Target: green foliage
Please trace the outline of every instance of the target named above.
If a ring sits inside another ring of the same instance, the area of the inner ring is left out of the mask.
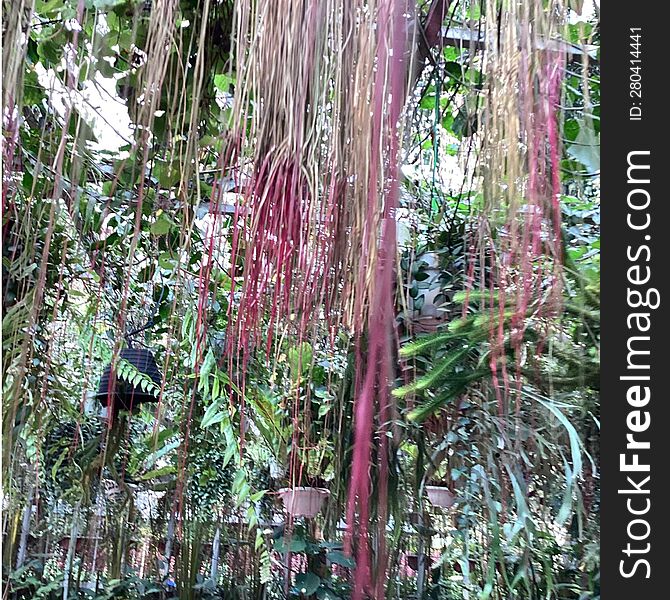
[[[75,531],[80,542],[68,567],[69,598],[153,598],[168,594],[154,565],[171,542],[179,597],[259,597],[277,583],[277,555],[289,551],[304,555],[303,570],[291,579],[291,597],[348,598],[353,561],[338,544],[315,540],[299,522],[288,539],[269,540],[265,526],[278,515],[272,491],[292,477],[330,485],[328,516],[317,524],[330,535],[342,514],[351,462],[356,356],[336,314],[328,314],[305,341],[294,333],[302,314],[270,331],[267,320],[259,337],[275,334],[273,365],[261,356],[265,339],[251,340],[249,356],[240,359],[233,335],[241,280],[230,255],[232,215],[214,215],[219,194],[244,188],[246,174],[220,170],[231,132],[251,130],[251,123],[234,123],[230,101],[240,80],[230,42],[236,13],[232,2],[210,2],[206,18],[201,1],[181,0],[169,20],[152,18],[150,4],[136,0],[87,0],[78,25],[79,0],[36,0],[17,89],[19,123],[13,163],[7,160],[7,201],[3,216],[3,434],[8,529],[3,567],[9,592],[18,598],[63,598],[63,567],[29,559],[42,553],[67,553],[57,542]],[[439,530],[453,542],[444,552],[442,577],[428,591],[448,597],[510,597],[598,598],[598,572],[597,527],[587,517],[598,505],[599,214],[598,185],[588,175],[598,170],[599,67],[569,63],[565,91],[563,183],[565,313],[541,353],[536,351],[547,322],[530,311],[521,344],[527,353],[521,372],[520,415],[498,415],[491,375],[489,329],[498,323],[484,309],[489,296],[470,292],[467,314],[461,317],[468,260],[466,241],[484,201],[465,181],[447,185],[439,179],[444,166],[457,155],[471,166],[470,152],[485,129],[482,57],[465,46],[437,48],[418,82],[407,130],[407,162],[420,166],[405,183],[402,223],[411,222],[410,239],[400,258],[398,301],[402,384],[393,390],[394,404],[387,427],[392,558],[408,528],[421,536],[433,530],[411,520],[427,507],[422,491],[432,478],[453,486],[458,504]],[[110,422],[99,417],[100,406],[91,394],[124,335],[147,324],[138,339],[158,355],[166,377],[160,386],[124,359],[115,364],[118,379],[161,400]],[[107,148],[95,122],[108,116],[91,111],[83,92],[97,89],[116,98],[131,127]],[[27,488],[37,486],[38,509],[29,524],[28,562],[14,570]],[[210,543],[215,525],[223,523],[226,536],[219,579],[203,576],[212,559]],[[463,2],[451,7],[456,24],[483,19],[480,2]],[[510,366],[518,359],[511,335],[513,308],[503,314],[504,358]],[[152,114],[146,115],[147,81],[165,69]],[[431,306],[438,318],[436,332],[417,336],[415,326]],[[157,25],[165,26],[167,42],[154,57],[146,55]],[[88,563],[94,551],[104,565],[94,592],[82,584],[98,575]],[[378,515],[378,480],[372,474],[371,514]],[[560,547],[546,523],[559,527],[567,542]],[[71,106],[51,89],[64,90],[73,85]],[[138,578],[128,565],[143,561],[146,578]],[[571,25],[569,34],[575,42],[584,32]],[[263,99],[251,99],[255,118]],[[597,40],[597,27],[584,27]]]
[[[355,561],[343,553],[341,544],[322,541],[317,540],[307,532],[306,527],[297,523],[289,534],[281,530],[277,530],[274,545],[274,550],[281,553],[302,554],[306,558],[307,570],[296,574],[292,581],[290,597],[300,598],[315,595],[320,600],[329,599],[345,599],[349,597],[351,591],[347,581],[341,577],[333,574],[330,565],[335,564],[350,570],[355,567]]]
[[[116,366],[116,372],[119,379],[128,383],[134,387],[139,387],[143,392],[152,394],[153,396],[158,397],[160,393],[160,386],[153,381],[150,376],[138,370],[136,366],[124,359],[119,359]]]

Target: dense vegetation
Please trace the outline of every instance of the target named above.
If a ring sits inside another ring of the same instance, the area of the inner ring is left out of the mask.
[[[338,0],[3,0],[3,585],[8,598],[268,598],[599,599],[599,38],[597,13],[579,18],[582,2]],[[288,508],[294,489],[319,488],[324,504],[313,518]],[[155,372],[135,359],[143,349],[155,357]]]

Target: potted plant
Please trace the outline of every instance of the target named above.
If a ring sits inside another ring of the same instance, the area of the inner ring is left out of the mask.
[[[411,325],[414,332],[433,332],[441,325],[445,323],[446,313],[443,307],[446,300],[444,292],[443,272],[441,266],[440,251],[419,251],[412,262],[407,256],[403,260],[411,281],[408,293],[406,319]]]
[[[298,346],[291,348],[287,351],[288,372],[292,397],[299,396],[301,405],[309,404],[310,409],[301,413],[297,426],[306,440],[312,441],[293,446],[287,453],[285,464],[291,465],[285,484],[277,493],[281,499],[288,514],[294,517],[314,518],[318,515],[330,494],[328,481],[334,477],[333,467],[334,449],[325,425],[326,421],[331,417],[330,412],[336,401],[336,395],[327,388],[328,373],[320,361],[315,364],[314,355],[320,350],[314,350],[310,344],[305,342]]]
[[[277,492],[283,503],[287,513],[294,517],[314,518],[318,515],[322,508],[326,499],[330,496],[329,483],[327,477],[329,470],[331,448],[325,440],[314,448],[299,455],[296,466],[285,480],[286,485]]]
[[[318,515],[330,493],[327,482],[320,473],[320,460],[318,464],[314,455],[307,455],[307,465],[300,462],[294,472],[294,476],[288,478],[287,485],[278,490],[277,494],[281,499],[288,514],[294,517],[314,518]]]
[[[350,598],[351,590],[347,582],[349,570],[355,568],[355,561],[344,552],[343,542],[331,542],[320,539],[309,531],[309,526],[299,523],[289,532],[283,527],[277,528],[273,535],[273,549],[279,553],[297,555],[302,559],[297,562],[301,565],[299,573],[294,569],[287,569],[285,575],[287,598]]]
[[[431,485],[426,485],[425,488],[428,498],[432,505],[436,507],[447,509],[451,508],[454,504],[456,500],[456,496],[445,484],[437,482]]]
[[[111,413],[114,417],[121,410],[131,411],[142,403],[155,403],[159,401],[161,387],[162,375],[152,352],[143,348],[128,347],[121,350],[116,365],[111,363],[106,366],[100,380],[96,396],[108,411],[112,408]]]
[[[330,494],[328,488],[305,486],[298,486],[296,487],[288,487],[278,490],[278,494],[284,504],[286,510],[292,517],[300,517],[313,518],[317,516],[321,509],[325,500]]]
[[[430,502],[434,507],[445,509],[451,508],[456,503],[456,496],[453,490],[453,484],[449,475],[449,466],[448,461],[443,461],[447,456],[446,447],[440,447],[431,457],[431,463],[424,476],[425,483],[423,487]]]

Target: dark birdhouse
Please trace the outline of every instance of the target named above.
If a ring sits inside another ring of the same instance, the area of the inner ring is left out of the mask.
[[[106,367],[102,375],[96,396],[104,406],[108,406],[111,398],[114,411],[129,410],[141,403],[150,402],[158,402],[159,398],[157,391],[160,387],[162,378],[158,366],[152,353],[144,348],[127,348],[120,351],[119,357],[132,365],[137,371],[150,379],[153,385],[138,383],[134,385],[131,381],[126,380],[117,373],[113,374],[111,364]]]

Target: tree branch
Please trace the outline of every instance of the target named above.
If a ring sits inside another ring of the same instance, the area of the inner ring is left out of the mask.
[[[417,21],[416,28],[417,28],[416,37],[418,41],[417,46],[414,52],[414,59],[411,63],[412,67],[412,72],[409,82],[409,90],[412,90],[424,69],[426,60],[430,57],[432,48],[436,46],[441,42],[442,34],[442,24],[450,6],[450,0],[433,0],[424,23],[420,25]]]

